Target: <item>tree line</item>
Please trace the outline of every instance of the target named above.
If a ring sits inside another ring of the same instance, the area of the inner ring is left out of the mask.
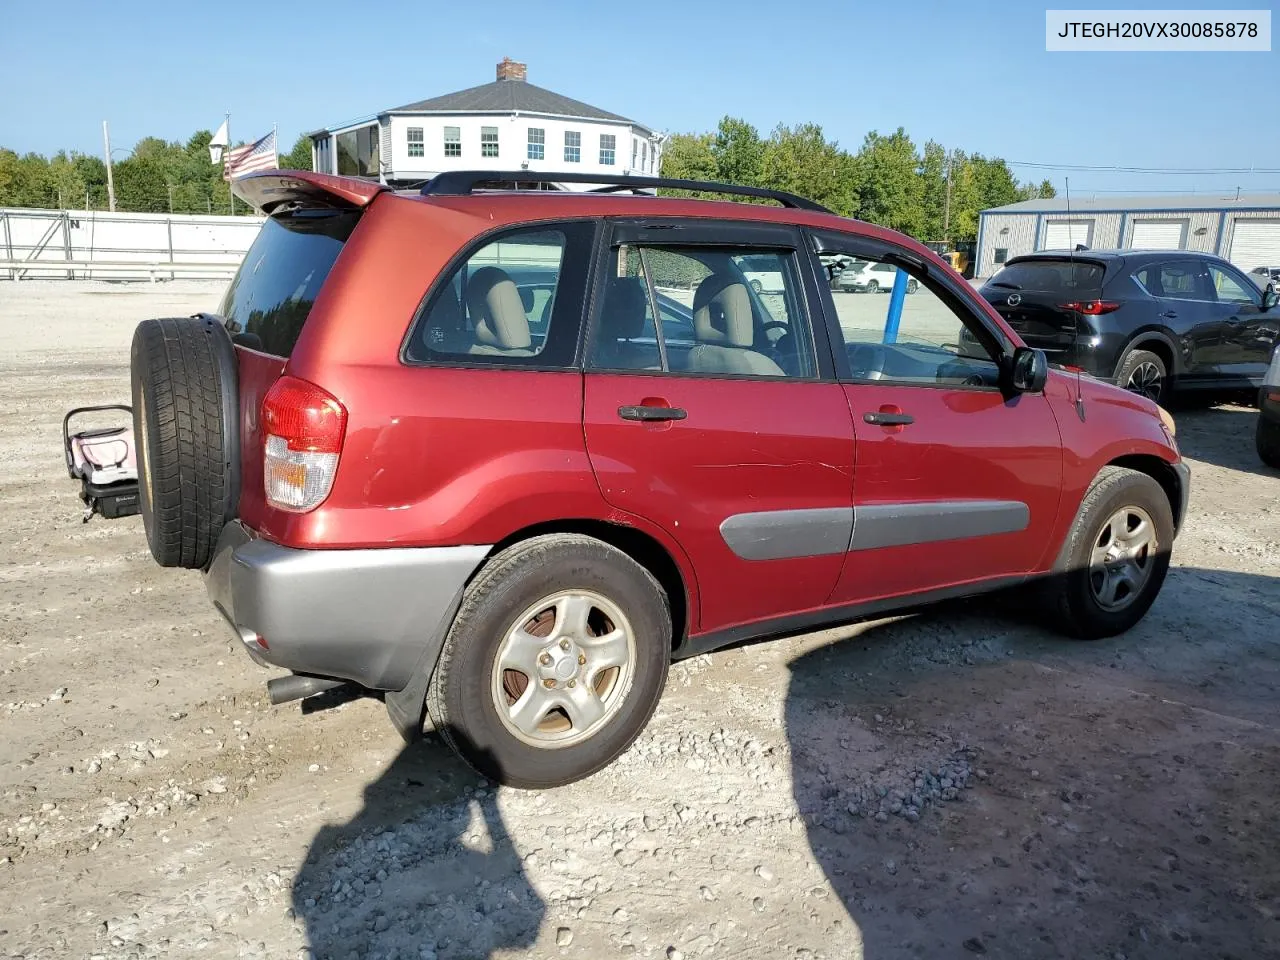
[[[200,214],[231,214],[232,200],[228,183],[222,179],[222,165],[211,163],[208,148],[213,133],[201,129],[183,143],[148,137],[138,142],[127,157],[113,163],[113,179],[117,210],[133,212]],[[107,174],[104,160],[97,156],[61,151],[49,158],[33,152],[21,155],[0,145],[0,207],[108,210]],[[311,169],[311,141],[301,135],[290,153],[279,155],[282,168]],[[245,215],[253,211],[237,199],[234,212]]]
[[[923,241],[975,241],[980,210],[1026,199],[1056,195],[1051,182],[1020,183],[1003,160],[946,148],[931,139],[920,151],[901,126],[893,134],[868,133],[857,153],[850,153],[826,137],[818,124],[778,125],[766,139],[743,119],[725,116],[714,132],[676,134],[667,139],[660,168],[663,176],[718,181],[787,191],[817,201],[842,216],[852,216],[906,233]]]
[[[714,132],[675,134],[666,142],[661,169],[662,175],[780,189],[813,199],[838,213],[887,226],[923,240],[961,242],[975,240],[980,210],[1029,198],[1055,196],[1051,182],[1020,183],[1003,160],[946,148],[931,140],[920,150],[902,128],[886,136],[872,130],[853,154],[826,137],[818,124],[778,125],[767,138],[745,120],[725,116]],[[112,168],[118,211],[229,214],[233,202],[220,165],[211,164],[207,148],[213,133],[201,129],[184,143],[146,137]],[[106,167],[98,156],[60,151],[50,158],[32,152],[23,155],[0,146],[0,206],[107,210]],[[311,142],[301,135],[290,152],[280,156],[281,167],[311,169]],[[236,213],[249,213],[247,206],[236,201]]]

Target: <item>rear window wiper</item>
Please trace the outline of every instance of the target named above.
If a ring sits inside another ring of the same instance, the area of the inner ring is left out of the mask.
[[[1004,281],[994,280],[989,282],[991,286],[996,286],[1010,289],[1019,290],[1023,288],[1020,285]]]

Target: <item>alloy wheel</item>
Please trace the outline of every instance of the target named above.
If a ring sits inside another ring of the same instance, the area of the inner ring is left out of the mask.
[[[1094,599],[1105,611],[1118,612],[1130,606],[1139,596],[1150,577],[1155,564],[1158,543],[1154,523],[1146,510],[1137,506],[1125,506],[1113,513],[1100,529],[1092,548],[1089,572],[1090,585]]]
[[[1130,374],[1125,386],[1130,391],[1146,397],[1154,402],[1159,402],[1163,389],[1163,377],[1160,370],[1154,363],[1147,361],[1138,364]]]
[[[619,607],[604,596],[587,590],[560,591],[535,603],[517,617],[498,648],[492,671],[491,696],[500,721],[513,736],[531,746],[556,749],[571,746],[590,738],[613,719],[625,701],[636,671],[637,654],[634,632]]]

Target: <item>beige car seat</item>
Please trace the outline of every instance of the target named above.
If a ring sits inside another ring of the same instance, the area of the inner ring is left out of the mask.
[[[694,335],[697,343],[688,354],[688,368],[690,372],[739,374],[784,377],[784,371],[774,360],[754,349],[754,317],[746,285],[730,276],[716,274],[704,279],[695,292],[693,307]]]
[[[468,309],[474,328],[475,343],[468,351],[472,355],[533,356],[538,352],[533,349],[529,323],[518,288],[505,271],[492,265],[477,270],[468,280],[466,294]]]

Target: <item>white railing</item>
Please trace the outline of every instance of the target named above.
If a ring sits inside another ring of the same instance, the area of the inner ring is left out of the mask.
[[[0,279],[65,278],[158,279],[184,277],[224,278],[233,274],[257,234],[263,219],[254,217],[112,213],[97,211],[48,210],[0,208]]]
[[[24,260],[0,259],[0,277],[15,280],[43,278],[70,279],[113,279],[146,278],[153,282],[163,279],[230,279],[235,273],[240,263],[154,260],[106,261],[96,260],[92,261],[55,259]]]

